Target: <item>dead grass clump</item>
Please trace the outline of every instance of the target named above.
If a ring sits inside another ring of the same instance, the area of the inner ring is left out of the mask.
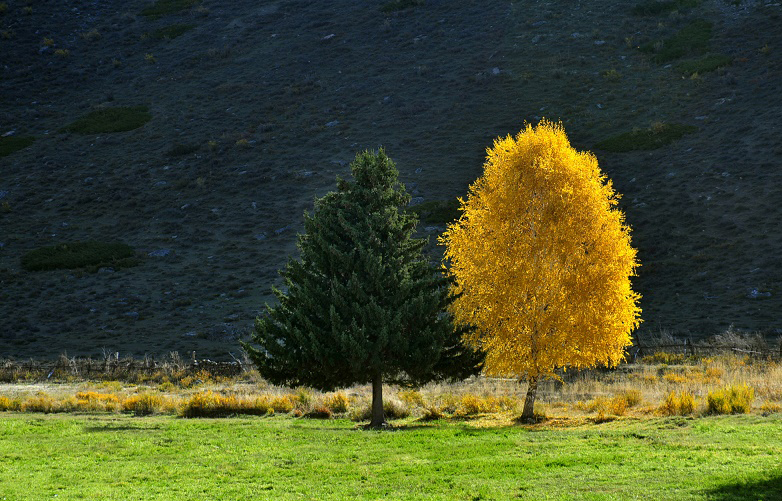
[[[754,389],[744,384],[737,385],[729,385],[717,390],[708,393],[707,399],[708,405],[708,412],[712,414],[732,414],[749,413],[751,409],[751,405],[754,398]]]
[[[660,364],[675,365],[684,363],[687,358],[684,354],[663,352],[656,352],[654,354],[642,357],[641,361],[645,364],[654,365]]]
[[[446,416],[442,409],[438,406],[428,406],[424,407],[424,411],[419,420],[426,421],[430,421],[444,419]]]
[[[762,352],[768,351],[769,347],[762,334],[755,332],[748,332],[739,330],[731,326],[725,332],[716,335],[708,339],[705,344],[712,348],[728,350],[737,349],[742,350]]]
[[[45,413],[60,412],[60,407],[59,402],[50,396],[44,393],[31,397],[30,397],[21,404],[21,410],[24,412],[41,412]]]
[[[782,412],[782,405],[776,402],[766,401],[760,406],[761,415],[767,416],[771,414]]]
[[[419,390],[405,390],[398,392],[398,398],[410,407],[416,407],[425,408],[427,404],[423,396]]]
[[[392,397],[384,398],[383,405],[384,412],[386,419],[402,419],[410,416],[410,409],[401,401]],[[363,421],[370,420],[372,416],[371,402],[366,402],[364,405],[351,407],[349,418],[353,421]]]
[[[97,412],[114,412],[120,409],[121,405],[119,397],[113,394],[108,394],[89,391],[84,392],[77,392],[72,403],[76,411]]]
[[[630,389],[624,391],[620,396],[625,400],[627,407],[631,408],[636,406],[640,404],[643,400],[643,396],[641,391],[636,389]]]
[[[225,417],[233,415],[261,415],[274,414],[275,410],[268,396],[244,399],[233,395],[223,396],[210,391],[194,394],[179,407],[178,414],[182,417],[190,418],[197,417]]]
[[[331,410],[334,414],[341,414],[346,413],[349,409],[349,399],[344,393],[340,391],[327,396],[324,398],[323,405]]]
[[[316,419],[330,419],[332,416],[332,411],[327,407],[323,405],[316,405],[312,410],[305,414],[305,417]]]
[[[122,402],[122,407],[123,411],[132,413],[137,416],[149,415],[155,413],[162,413],[164,405],[164,400],[162,396],[146,393],[142,394],[134,395],[127,398]]]
[[[0,411],[17,411],[21,410],[22,405],[20,400],[16,399],[10,399],[4,396],[0,396]]]
[[[693,394],[686,390],[683,390],[677,395],[675,391],[671,391],[667,396],[665,400],[658,408],[658,414],[665,416],[673,416],[680,415],[680,416],[692,414],[695,410],[695,399]]]
[[[482,397],[472,394],[466,394],[461,396],[454,414],[457,416],[468,416],[480,414],[495,413],[513,410],[517,407],[518,401],[508,396],[497,397],[491,396]]]
[[[282,413],[286,414],[292,412],[295,406],[295,398],[291,395],[284,395],[282,396],[275,396],[270,399],[269,406],[277,413]]]

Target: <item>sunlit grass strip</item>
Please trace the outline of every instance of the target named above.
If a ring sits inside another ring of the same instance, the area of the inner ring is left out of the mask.
[[[685,417],[657,418],[646,421],[616,421],[599,424],[587,423],[572,428],[512,426],[480,428],[467,421],[415,423],[391,433],[361,431],[359,426],[342,418],[324,422],[273,417],[244,417],[228,420],[198,420],[161,417],[8,415],[0,419],[0,455],[3,459],[0,475],[1,496],[20,501],[47,499],[276,499],[370,500],[547,499],[590,500],[658,499],[673,500],[781,499],[782,416],[725,416],[695,420]]]

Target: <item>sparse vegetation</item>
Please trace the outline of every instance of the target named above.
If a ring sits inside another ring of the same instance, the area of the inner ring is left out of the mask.
[[[410,207],[408,211],[416,214],[421,222],[427,224],[439,224],[444,225],[452,222],[456,220],[460,217],[461,213],[459,209],[460,205],[458,199],[454,198],[447,200],[438,200],[426,201]]]
[[[689,55],[700,54],[708,51],[713,29],[713,23],[703,20],[696,20],[682,29],[674,35],[667,39],[656,42],[651,42],[643,45],[639,48],[643,52],[651,55],[654,61],[661,64]]]
[[[152,117],[146,106],[136,106],[132,107],[116,107],[102,108],[91,112],[85,116],[75,121],[69,125],[61,129],[61,132],[68,132],[82,134],[92,134],[122,132],[136,129],[142,126],[149,121]]]
[[[389,13],[403,10],[420,6],[424,5],[424,0],[392,0],[381,6],[380,10],[385,13]]]
[[[175,157],[188,155],[197,151],[200,149],[200,145],[195,143],[184,144],[182,143],[175,143],[166,153],[167,156]]]
[[[625,152],[637,150],[651,150],[659,148],[679,139],[685,135],[696,132],[698,127],[678,124],[665,124],[661,123],[654,125],[648,129],[642,130],[636,130],[620,134],[605,140],[595,145],[595,148],[607,151],[616,152]]]
[[[119,268],[133,266],[139,263],[134,251],[130,246],[120,243],[108,243],[92,241],[87,241],[47,246],[31,251],[21,257],[21,266],[28,271],[38,271],[60,269],[90,268],[96,270],[101,267],[108,267]]]
[[[102,36],[100,32],[96,29],[91,29],[90,31],[84,32],[80,34],[81,38],[88,41],[95,41],[101,39]]]
[[[632,7],[631,14],[638,16],[648,16],[659,15],[669,13],[674,11],[687,9],[697,7],[703,0],[646,0]]]
[[[611,69],[602,73],[603,78],[611,82],[618,82],[622,77],[621,73],[620,73],[615,69]]]
[[[696,74],[702,75],[702,74],[714,71],[722,67],[729,66],[732,62],[732,58],[729,56],[718,54],[711,54],[698,59],[682,61],[676,65],[676,70],[688,76]]]
[[[145,37],[155,40],[169,40],[174,39],[193,29],[196,26],[193,24],[172,24],[174,25],[167,26],[146,34]]]
[[[25,136],[8,136],[4,137],[0,137],[0,157],[4,157],[29,146],[35,141],[35,137]]]
[[[156,0],[152,5],[142,10],[141,14],[146,17],[153,19],[157,19],[163,16],[174,14],[193,7],[200,4],[200,0]]]

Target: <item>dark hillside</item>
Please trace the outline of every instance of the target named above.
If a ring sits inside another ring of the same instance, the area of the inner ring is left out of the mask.
[[[447,200],[464,194],[481,169],[485,149],[497,135],[515,134],[527,120],[562,119],[575,147],[592,150],[621,194],[643,267],[636,284],[644,296],[642,336],[663,330],[700,337],[713,335],[730,326],[779,336],[782,328],[782,234],[782,9],[777,2],[670,2],[674,10],[632,12],[642,1],[432,1],[400,10],[384,0],[284,1],[58,1],[0,0],[0,252],[0,358],[100,354],[103,348],[137,356],[177,350],[222,359],[239,350],[237,338],[248,331],[277,280],[314,197],[332,189],[358,150],[384,145],[417,203]],[[129,244],[138,254],[134,261],[94,261],[77,270],[26,271],[21,257],[40,247],[88,241]],[[595,145],[620,133],[663,130],[663,124],[693,125],[698,129],[657,149],[611,153]],[[420,226],[433,239],[444,223],[435,218]]]

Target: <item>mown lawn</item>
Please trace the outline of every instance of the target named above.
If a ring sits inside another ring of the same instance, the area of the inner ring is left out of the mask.
[[[346,419],[321,421],[286,417],[203,419],[78,415],[41,415],[0,413],[0,499],[17,500],[66,499],[463,499],[651,499],[782,500],[782,415],[628,420],[563,428],[525,427],[475,428],[471,422],[410,423],[392,432],[365,432]]]

